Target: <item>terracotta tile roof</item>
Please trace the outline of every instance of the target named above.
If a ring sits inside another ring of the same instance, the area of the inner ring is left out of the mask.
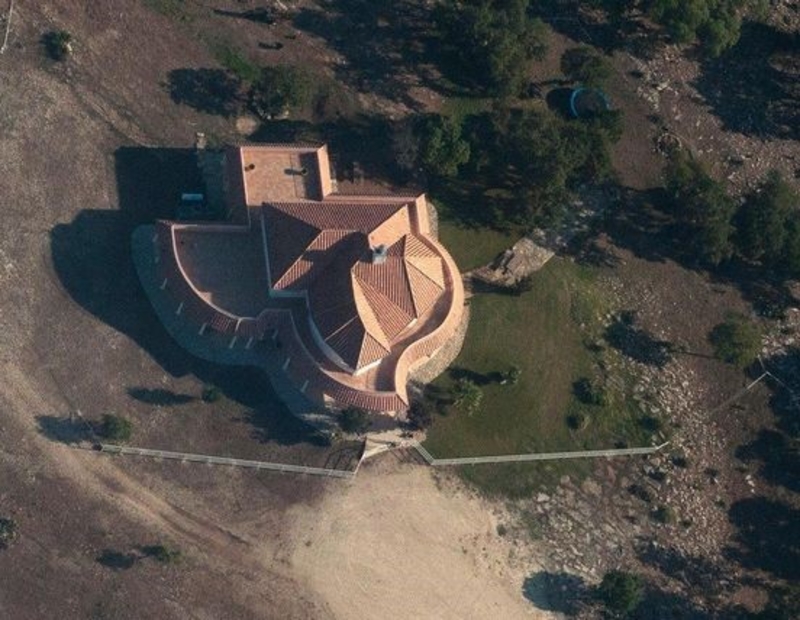
[[[239,225],[157,223],[158,274],[169,281],[164,293],[173,298],[182,317],[216,331],[246,339],[270,339],[277,329],[282,354],[290,362],[284,371],[314,399],[333,398],[337,403],[384,411],[400,411],[407,405],[405,381],[410,368],[437,350],[452,334],[460,321],[463,293],[457,268],[441,246],[428,237],[427,207],[423,196],[346,196],[333,193],[324,147],[249,147],[229,154],[227,191],[245,196],[228,196],[230,205],[249,204],[247,223],[236,220]],[[225,281],[227,277],[248,279],[253,299],[243,299],[248,287]],[[224,253],[206,274],[202,261],[213,260],[213,252]],[[309,156],[316,162],[308,174],[295,175],[297,166],[309,166]],[[176,227],[185,230],[178,236],[186,242],[182,251],[174,243]],[[373,250],[385,245],[385,256],[375,261]],[[274,296],[275,291],[292,291],[300,297]],[[215,306],[213,300],[227,300],[228,310]],[[254,263],[246,269],[236,268],[243,261]],[[210,239],[215,235],[227,238],[225,242]],[[263,304],[265,309],[257,314],[252,311]]]

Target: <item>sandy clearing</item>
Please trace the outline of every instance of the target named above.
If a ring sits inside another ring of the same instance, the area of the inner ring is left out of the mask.
[[[289,516],[294,518],[293,538],[295,546],[290,559],[294,575],[327,604],[337,618],[435,618],[439,619],[498,618],[550,618],[523,598],[522,589],[524,578],[539,568],[531,561],[517,562],[512,544],[496,535],[496,524],[488,504],[467,494],[450,480],[438,485],[430,468],[399,463],[393,455],[386,455],[362,468],[357,479],[340,493],[327,495],[317,511],[299,509]]]

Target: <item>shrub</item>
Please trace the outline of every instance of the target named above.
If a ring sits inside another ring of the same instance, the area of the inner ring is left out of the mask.
[[[222,396],[222,390],[217,386],[212,384],[208,384],[203,387],[201,398],[205,403],[214,403],[220,400]]]
[[[132,423],[127,419],[123,417],[111,414],[104,414],[102,418],[101,427],[101,433],[104,438],[112,441],[125,442],[130,440],[132,433]]]
[[[370,425],[370,418],[369,414],[366,410],[355,407],[350,407],[340,412],[339,417],[339,424],[343,431],[347,433],[358,434],[362,434],[366,432]]]
[[[143,548],[143,552],[148,556],[163,564],[173,564],[178,562],[182,556],[181,551],[177,549],[168,547],[161,544],[159,544]]]
[[[596,406],[604,406],[608,404],[608,395],[603,385],[598,381],[594,381],[586,377],[581,377],[573,383],[573,392],[577,399],[584,404]]]
[[[651,517],[656,521],[663,524],[673,524],[676,522],[676,518],[674,512],[671,507],[660,505],[651,513]]]
[[[460,378],[456,384],[455,389],[455,405],[465,411],[468,415],[472,415],[479,410],[482,402],[483,394],[482,390],[477,384],[470,380],[465,378]]]
[[[755,360],[760,352],[762,333],[759,326],[742,315],[731,314],[723,323],[716,326],[709,335],[709,339],[714,347],[715,357],[740,368],[745,368]]]
[[[632,612],[639,604],[643,597],[643,584],[641,579],[637,574],[614,570],[606,573],[596,591],[597,597],[610,612],[626,615]]]
[[[0,549],[8,548],[16,539],[18,534],[17,522],[9,518],[0,518]]]
[[[63,29],[58,31],[51,31],[45,34],[42,39],[47,54],[54,60],[59,61],[63,60],[72,53],[72,35]]]
[[[570,429],[577,431],[585,429],[589,422],[589,417],[582,409],[569,414],[566,419],[567,425]]]
[[[513,366],[503,373],[501,381],[500,380],[501,385],[517,385],[522,373],[521,369],[517,366]]]

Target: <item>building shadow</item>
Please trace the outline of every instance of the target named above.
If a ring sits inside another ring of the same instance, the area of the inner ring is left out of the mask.
[[[541,571],[528,577],[524,580],[522,591],[524,597],[539,609],[564,614],[568,616],[576,615],[584,604],[590,597],[590,590],[583,578],[567,573],[554,573]]]
[[[192,356],[175,342],[161,324],[140,284],[131,253],[131,234],[138,225],[149,224],[160,218],[173,219],[182,192],[204,193],[203,182],[197,167],[193,149],[122,147],[115,152],[115,168],[119,199],[119,210],[86,210],[79,213],[71,223],[55,225],[50,234],[52,264],[62,285],[75,302],[98,319],[128,337],[147,353],[172,377],[196,376],[202,383],[216,385],[225,396],[250,409],[261,411],[259,415],[291,420],[299,425],[289,433],[282,430],[277,435],[279,443],[295,443],[307,440],[314,432],[290,415],[274,391],[265,373],[261,369],[218,365]],[[135,386],[127,391],[131,397],[145,403],[178,405],[188,401],[189,395]],[[42,431],[54,437],[70,437],[66,429],[51,421],[43,420]]]
[[[737,44],[717,59],[704,59],[701,64],[702,72],[693,84],[711,106],[713,112],[722,121],[724,129],[748,135],[765,138],[800,139],[800,33],[788,33],[761,23],[745,22],[742,27],[741,36]]]

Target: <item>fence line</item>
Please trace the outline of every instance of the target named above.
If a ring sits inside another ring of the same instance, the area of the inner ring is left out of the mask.
[[[413,442],[412,445],[428,464],[434,467],[518,462],[525,462],[551,460],[626,456],[651,454],[659,451],[670,443],[665,442],[657,446],[632,448],[541,453],[504,455],[473,457],[447,458],[440,459],[433,457],[419,442]]]
[[[297,473],[345,479],[355,479],[356,471],[339,470],[277,463],[197,454],[176,452],[116,445],[112,444],[97,444],[102,452],[113,454],[149,457],[189,462],[203,463],[213,465],[223,465],[273,471],[289,473]]]

